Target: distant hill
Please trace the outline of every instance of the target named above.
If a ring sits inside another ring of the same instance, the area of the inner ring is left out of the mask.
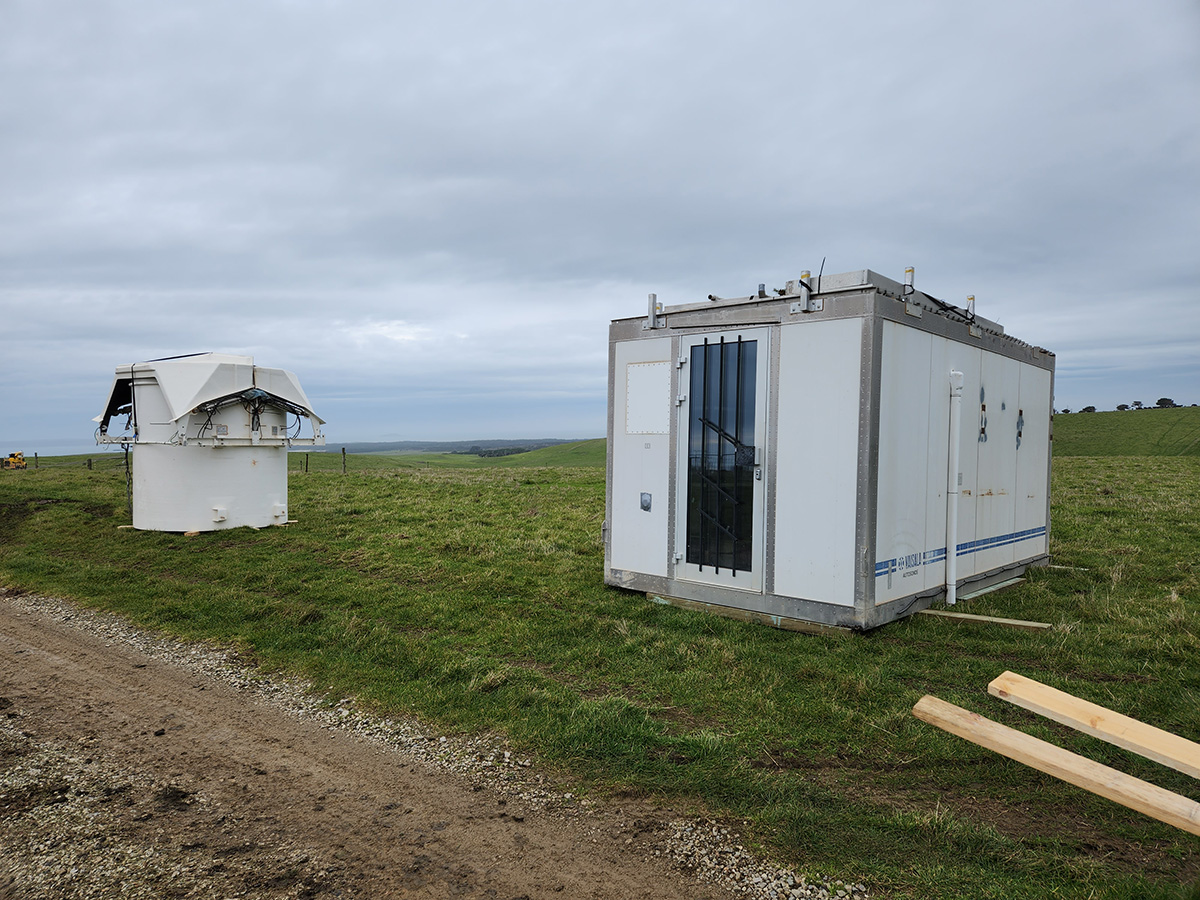
[[[434,441],[351,442],[329,442],[325,448],[325,452],[340,452],[343,446],[347,453],[465,453],[477,448],[487,450],[496,450],[510,448],[538,449],[571,442],[566,439],[528,439],[498,440]]]
[[[561,444],[501,458],[494,460],[495,465],[520,467],[527,466],[602,467],[606,464],[606,441],[603,437],[590,440]]]
[[[1053,450],[1055,456],[1200,456],[1200,407],[1061,414],[1055,416]],[[427,441],[330,443],[324,450],[339,453],[343,445],[348,453],[405,456],[412,454],[467,454],[472,448],[491,449],[523,447],[530,451],[483,460],[478,457],[461,458],[456,465],[474,465],[473,459],[485,465],[514,466],[605,466],[606,441],[602,438],[582,441],[569,441],[561,439],[479,440],[444,442]],[[421,459],[422,465],[439,462]],[[452,461],[443,457],[446,465]]]
[[[1059,414],[1054,417],[1053,455],[1058,456],[1200,456],[1200,407],[1150,409],[1106,412]]]
[[[485,456],[461,452],[421,452],[391,450],[373,453],[358,452],[349,466],[356,471],[369,471],[392,468],[500,468],[541,466],[550,467],[604,467],[606,463],[606,440],[601,438],[582,441],[560,442],[530,451],[497,456]],[[320,454],[321,462],[317,464],[322,468],[340,465],[340,460],[331,453]],[[476,442],[469,442],[470,446],[476,446]],[[340,457],[340,445],[337,449]]]

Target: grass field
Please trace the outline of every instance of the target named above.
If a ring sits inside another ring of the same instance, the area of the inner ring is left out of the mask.
[[[1054,623],[1040,634],[917,616],[860,637],[808,637],[667,607],[602,585],[603,443],[547,448],[541,460],[351,456],[343,476],[340,454],[292,455],[290,510],[300,523],[285,529],[224,531],[190,537],[116,529],[128,521],[123,472],[109,461],[90,470],[77,463],[0,474],[0,584],[72,597],[184,637],[235,645],[269,668],[301,673],[336,696],[353,694],[384,712],[415,714],[449,729],[497,731],[587,792],[652,795],[740,821],[770,855],[799,869],[867,882],[881,897],[1179,897],[1200,877],[1200,840],[990,753],[916,721],[910,707],[928,692],[1196,799],[1194,780],[988,697],[986,682],[1007,668],[1188,736],[1200,734],[1200,457],[1060,457],[1054,465],[1052,551],[1057,568],[1039,570],[1018,587],[959,606],[966,611]],[[1111,421],[1139,425],[1148,412]]]
[[[1074,456],[1200,456],[1200,407],[1152,409],[1058,415],[1054,421],[1054,454],[1059,457]]]
[[[369,468],[373,470],[393,468],[503,468],[605,466],[605,438],[588,440],[557,445],[503,457],[481,457],[469,454],[413,453],[350,454],[347,459],[347,469],[357,471]],[[332,449],[324,453],[309,454],[311,464],[320,457],[321,468],[330,468],[330,458],[337,460],[333,467],[341,469],[341,454]],[[303,469],[303,455],[292,453],[289,466],[294,470]]]

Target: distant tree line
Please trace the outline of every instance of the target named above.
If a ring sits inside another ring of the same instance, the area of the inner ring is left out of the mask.
[[[1132,404],[1118,404],[1115,410],[1122,411],[1133,409],[1137,410],[1149,408],[1183,408],[1185,404],[1179,404],[1170,398],[1164,397],[1159,399],[1154,407],[1147,407],[1140,401],[1133,401]],[[1078,410],[1079,413],[1089,413],[1098,411],[1095,406],[1089,405]],[[1060,410],[1056,410],[1057,413],[1069,414],[1073,411],[1069,408],[1065,408]],[[1198,405],[1194,403],[1190,407],[1195,407]]]
[[[522,453],[529,452],[531,448],[525,447],[511,447],[489,448],[478,446],[474,446],[466,450],[457,450],[452,452],[467,455],[474,455],[487,458],[494,457],[500,457]]]

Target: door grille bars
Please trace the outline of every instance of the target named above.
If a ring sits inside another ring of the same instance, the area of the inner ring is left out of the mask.
[[[687,560],[703,569],[710,565],[716,574],[726,568],[734,578],[738,572],[752,570],[753,513],[754,413],[756,366],[756,341],[726,341],[723,335],[716,344],[706,339],[692,348],[691,395],[693,399],[689,417]]]

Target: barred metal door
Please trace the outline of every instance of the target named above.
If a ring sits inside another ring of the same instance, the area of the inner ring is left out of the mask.
[[[684,355],[689,367],[686,403],[687,433],[684,543],[682,576],[751,589],[761,588],[762,425],[764,402],[761,385],[768,343],[758,331],[710,335],[692,339]]]

